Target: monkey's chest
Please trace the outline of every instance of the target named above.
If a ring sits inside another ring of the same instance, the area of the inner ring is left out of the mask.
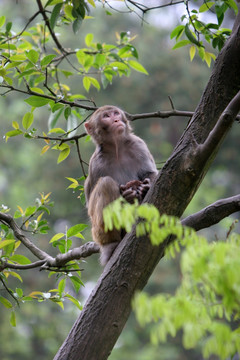
[[[106,171],[105,176],[110,176],[119,184],[124,184],[129,181],[137,179],[139,179],[139,174],[141,170],[141,162],[136,158],[137,157],[130,154],[127,155],[129,156],[123,156],[118,159],[106,159]]]

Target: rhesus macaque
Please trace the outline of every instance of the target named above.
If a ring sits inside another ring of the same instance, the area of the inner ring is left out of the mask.
[[[141,203],[151,184],[157,173],[156,165],[150,152],[147,146],[143,140],[133,134],[131,127],[123,111],[117,107],[113,106],[103,106],[98,109],[85,124],[86,131],[92,138],[96,145],[96,149],[90,160],[88,177],[85,183],[85,193],[88,211],[92,224],[92,239],[100,245],[101,253],[100,261],[102,265],[106,264],[122,237],[121,231],[115,229],[104,233],[103,208],[121,195],[129,202],[133,203],[135,198]]]

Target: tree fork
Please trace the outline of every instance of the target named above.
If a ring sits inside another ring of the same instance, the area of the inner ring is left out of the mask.
[[[141,290],[145,285],[157,264],[163,256],[167,241],[157,247],[152,246],[147,236],[136,239],[134,231],[124,238],[117,248],[114,254],[106,266],[93,291],[65,341],[53,360],[103,360],[107,359],[125,324],[131,310],[131,301],[136,290]],[[201,161],[199,166],[195,152],[196,144],[203,144],[224,110],[239,90],[240,86],[240,45],[239,22],[240,16],[237,17],[233,34],[222,50],[217,59],[211,76],[199,104],[193,117],[171,156],[162,169],[154,185],[147,195],[147,201],[152,203],[163,213],[180,217],[191,200],[214,157],[218,147],[209,154],[209,158],[205,162]],[[230,129],[230,123],[226,131]],[[231,117],[232,123],[235,119]]]

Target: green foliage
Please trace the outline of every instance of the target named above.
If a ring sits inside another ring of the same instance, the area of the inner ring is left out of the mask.
[[[124,228],[127,232],[131,232],[132,226],[136,224],[136,233],[137,237],[148,234],[153,245],[160,245],[168,236],[174,236],[175,240],[169,244],[165,253],[175,256],[175,251],[180,251],[180,246],[186,246],[181,258],[182,283],[173,296],[167,294],[157,295],[152,297],[143,292],[136,296],[133,305],[138,320],[142,326],[154,323],[151,327],[151,341],[156,345],[159,341],[166,342],[168,334],[174,338],[179,330],[183,330],[183,346],[188,349],[200,346],[205,359],[213,353],[223,359],[233,355],[240,350],[239,326],[233,331],[232,326],[236,327],[240,316],[239,308],[240,288],[239,274],[240,270],[239,258],[240,254],[240,235],[233,234],[226,242],[208,243],[205,238],[197,236],[194,230],[182,226],[179,220],[174,217],[160,214],[154,206],[147,204],[140,205],[136,203],[132,205],[127,203],[123,199],[118,199],[104,209],[105,230],[112,230],[114,226],[119,229]]]
[[[15,309],[18,304],[36,300],[35,301],[41,302],[48,300],[59,305],[63,310],[65,299],[71,302],[81,310],[82,306],[79,300],[69,293],[66,289],[67,282],[71,284],[74,290],[77,294],[83,284],[81,280],[81,271],[79,267],[79,261],[69,261],[62,267],[47,267],[42,269],[50,271],[49,276],[56,275],[56,278],[60,280],[57,289],[51,289],[46,292],[32,290],[29,294],[25,294],[24,289],[18,287],[14,290],[9,287],[9,283],[11,284],[11,278],[14,278],[23,283],[22,277],[20,276],[19,271],[36,266],[27,256],[18,253],[23,247],[24,241],[19,240],[19,236],[5,224],[1,222],[0,227],[0,280],[10,297],[0,296],[0,303],[6,308],[11,310],[10,319],[10,324],[16,327],[16,320]],[[36,199],[36,205],[29,206],[25,209],[19,206],[14,215],[14,219],[21,219],[20,229],[24,232],[29,232],[33,235],[41,234],[42,236],[48,233],[50,229],[47,219],[44,219],[44,214],[49,215],[53,204],[50,200],[50,193],[46,194],[40,194],[40,197]],[[61,254],[66,254],[70,249],[72,245],[72,241],[73,237],[85,240],[82,231],[88,226],[84,224],[77,224],[67,229],[65,233],[57,233],[51,238],[50,243],[53,247],[58,249]],[[6,213],[10,210],[2,205],[1,213]]]
[[[179,244],[185,245],[190,241],[194,241],[198,242],[198,237],[193,229],[182,226],[180,221],[177,217],[169,216],[165,214],[161,215],[157,209],[151,204],[145,204],[139,205],[137,201],[133,204],[127,203],[123,198],[119,198],[110,204],[103,210],[103,214],[105,226],[105,231],[111,230],[114,228],[120,229],[122,228],[129,232],[132,230],[132,226],[136,224],[136,236],[139,237],[146,235],[148,235],[153,245],[159,245],[164,242],[165,239],[170,236],[174,236],[178,241],[171,242],[167,248],[166,252],[173,256],[175,255],[175,251],[179,252],[180,248]]]
[[[214,49],[216,48],[220,51],[231,33],[231,30],[226,28],[221,28],[225,13],[229,9],[233,9],[236,15],[238,12],[238,8],[234,0],[221,0],[223,1],[215,0],[216,1],[207,0],[197,9],[195,8],[190,11],[188,6],[188,2],[186,2],[186,13],[180,19],[185,22],[185,25],[179,25],[171,32],[171,39],[176,38],[176,43],[173,48],[174,50],[187,45],[191,45],[190,50],[190,57],[191,62],[195,56],[196,50],[197,50],[200,57],[210,67],[212,59],[215,59],[215,54],[207,51],[204,44],[203,40],[208,43],[211,44]],[[201,14],[207,12],[211,13],[211,15],[215,14],[216,19],[216,23],[205,23],[201,18]],[[185,34],[186,40],[180,40]]]
[[[29,96],[24,100],[32,109],[23,116],[22,125],[16,121],[12,122],[13,129],[5,134],[6,140],[20,135],[30,139],[43,138],[47,144],[43,146],[41,153],[43,154],[51,148],[59,151],[57,163],[63,162],[69,155],[72,147],[62,141],[70,141],[73,136],[77,134],[77,130],[82,130],[82,125],[86,111],[84,109],[94,110],[94,106],[81,105],[81,101],[92,102],[85,97],[92,87],[98,90],[105,89],[116,77],[129,76],[132,69],[147,75],[146,69],[138,62],[138,52],[132,44],[135,36],[130,36],[129,32],[116,33],[116,44],[102,43],[95,41],[92,33],[87,34],[85,38],[85,47],[73,50],[63,48],[53,31],[58,27],[71,25],[75,34],[82,22],[90,20],[88,14],[91,7],[95,7],[94,1],[68,1],[47,1],[44,10],[47,17],[46,24],[38,23],[16,34],[8,22],[4,28],[6,17],[2,16],[0,20],[0,55],[2,60],[0,67],[0,87],[7,93],[15,90]],[[42,135],[36,130],[34,122],[35,109],[47,106],[50,112],[48,127]],[[72,95],[69,78],[76,75],[83,85],[79,87],[81,93]],[[63,116],[66,120],[64,128],[57,126]],[[52,144],[50,135],[54,133],[56,135]]]
[[[199,239],[199,245],[193,242],[188,244],[182,255],[181,260],[182,282],[174,295],[163,294],[150,297],[146,293],[138,294],[133,303],[138,320],[142,326],[151,324],[151,339],[153,343],[166,342],[168,334],[175,337],[179,330],[183,330],[183,346],[188,349],[200,346],[203,355],[206,359],[213,353],[222,360],[240,351],[239,324],[239,308],[240,288],[239,275],[240,267],[239,263],[240,235],[233,234],[227,241],[219,241],[215,243],[209,243],[203,238]]]

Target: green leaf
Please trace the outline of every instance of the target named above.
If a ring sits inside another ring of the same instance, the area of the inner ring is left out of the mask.
[[[6,20],[6,17],[5,16],[1,16],[0,19],[0,26],[1,28],[4,24]]]
[[[128,68],[128,65],[123,62],[117,61],[114,62],[113,63],[112,61],[111,66],[114,70],[115,67],[117,71],[120,70],[128,70],[129,66]],[[139,64],[136,61],[132,60],[130,60],[134,63],[135,63]],[[130,61],[128,62],[129,64],[130,66]]]
[[[184,25],[180,25],[176,27],[172,32],[170,36],[170,37],[172,40],[175,36],[177,40],[179,37],[180,37],[184,30]]]
[[[52,6],[58,4],[58,3],[62,3],[62,0],[48,0],[45,6],[45,7],[50,6]]]
[[[35,64],[36,63],[37,63],[39,57],[39,53],[35,50],[32,49],[26,53],[27,56],[29,60]]]
[[[201,45],[194,35],[193,34],[189,28],[188,24],[186,24],[185,27],[185,33],[188,39],[193,43],[199,47],[200,45],[201,47]]]
[[[93,44],[92,43],[94,36],[92,33],[90,33],[86,35],[85,40],[86,45],[89,47]]]
[[[49,243],[53,243],[53,242],[57,241],[65,236],[65,234],[63,233],[58,233],[54,235],[49,242]]]
[[[79,292],[81,286],[84,286],[83,282],[76,276],[72,276],[70,277],[69,277],[72,283],[76,293],[78,293],[78,290]]]
[[[26,56],[24,55],[14,55],[10,57],[11,61],[16,62],[22,62],[26,60]]]
[[[5,134],[7,138],[8,137],[13,137],[18,135],[23,134],[23,131],[19,130],[21,129],[18,129],[10,131]]]
[[[78,301],[80,300],[78,300],[69,294],[66,294],[65,297],[69,299],[73,304],[77,306],[79,310],[82,310],[82,306],[80,302]]]
[[[208,52],[205,52],[204,58],[208,66],[209,67],[210,67],[212,59],[212,55],[215,56],[212,54]]]
[[[10,324],[14,327],[16,327],[16,315],[14,311],[12,311],[10,317]]]
[[[31,206],[27,207],[27,208],[25,212],[25,216],[27,217],[30,216],[36,212],[36,206]]]
[[[0,302],[7,308],[12,308],[13,306],[10,301],[5,298],[1,296],[0,297]]]
[[[176,49],[187,45],[191,43],[189,40],[184,40],[177,42],[173,47],[172,49]]]
[[[128,63],[133,69],[137,71],[145,74],[148,75],[148,72],[147,71],[141,64],[134,60],[129,60]]]
[[[96,6],[94,0],[87,0],[89,4],[91,4],[95,9]]]
[[[69,106],[67,106],[64,111],[64,116],[67,121],[68,118],[71,114],[71,107]]]
[[[12,27],[12,22],[8,22],[6,25],[6,31],[7,33],[10,32],[10,31]]]
[[[17,49],[15,45],[13,44],[0,44],[0,48],[3,49],[15,50]],[[6,68],[9,68],[11,64],[15,64],[14,63],[10,63]],[[18,65],[18,63],[17,61],[15,65],[12,66],[16,66],[17,63]]]
[[[23,255],[17,254],[16,254],[12,256],[11,255],[10,260],[18,263],[19,264],[24,265],[31,264],[31,262],[28,258]]]
[[[208,2],[204,2],[204,4],[200,6],[199,11],[201,13],[209,10],[215,3],[213,0],[212,2],[210,1]]]
[[[41,64],[42,67],[47,65],[57,56],[53,54],[48,54],[50,55],[47,55],[42,59],[40,64]]]
[[[196,47],[195,46],[191,46],[190,51],[190,60],[192,61],[194,58],[196,51]]]
[[[1,241],[0,244],[0,249],[4,248],[4,247],[9,245],[10,244],[15,243],[15,240],[3,240],[5,241]]]
[[[16,288],[16,292],[19,298],[21,298],[23,295],[23,290],[20,288]]]
[[[91,84],[90,78],[86,76],[84,76],[83,81],[83,85],[87,92],[89,91]]]
[[[61,128],[55,128],[51,129],[48,133],[48,134],[55,133],[64,134],[65,132],[66,131]]]
[[[40,94],[44,94],[44,92],[41,88],[37,87],[31,87],[30,90],[36,92]]]
[[[86,55],[82,49],[81,49],[77,51],[76,56],[78,60],[78,62],[82,65],[84,65],[86,60],[87,55]]]
[[[80,28],[82,24],[83,19],[80,17],[79,17],[75,19],[72,25],[73,30],[74,34],[76,34]]]
[[[96,90],[100,90],[100,85],[97,79],[93,78],[94,77],[89,77],[90,80],[92,85],[96,88],[98,89]]]
[[[235,1],[233,0],[227,0],[226,2],[228,6],[234,10],[236,16],[238,13],[238,7]]]
[[[61,279],[58,285],[59,296],[60,295],[61,297],[63,292],[64,292],[66,284],[66,278],[62,279]]]
[[[63,161],[69,156],[70,152],[70,147],[66,144],[65,143],[65,148],[61,151],[58,157],[57,163],[59,164],[59,163]]]
[[[56,4],[52,11],[50,19],[50,25],[53,30],[55,26],[59,17],[59,16],[63,3],[59,3],[57,4]]]
[[[27,98],[29,99],[23,100],[31,106],[34,107],[41,107],[49,103],[50,99],[45,98],[36,96],[30,96],[32,97]]]
[[[25,129],[27,130],[32,125],[34,118],[34,116],[32,112],[29,112],[25,114],[22,121],[22,124],[24,128]]]
[[[97,54],[95,58],[95,62],[98,66],[99,68],[103,66],[106,62],[106,55],[102,54]]]
[[[53,130],[55,127],[63,111],[64,107],[63,108],[62,104],[55,104],[57,105],[61,105],[59,110],[52,109],[53,112],[50,115],[48,121],[48,125],[49,131]],[[64,131],[63,128],[62,130]]]
[[[77,224],[72,227],[68,229],[67,233],[67,237],[75,236],[82,231],[88,226],[84,224]]]
[[[19,125],[17,121],[13,121],[12,124],[13,128],[15,129],[19,129]]]

